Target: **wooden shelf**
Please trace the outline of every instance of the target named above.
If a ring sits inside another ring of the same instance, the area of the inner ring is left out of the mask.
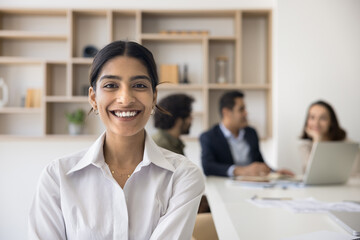
[[[75,103],[75,102],[79,103],[88,102],[88,97],[84,96],[46,96],[45,99],[45,101],[51,103],[51,102],[56,103],[71,103],[71,102]]]
[[[237,38],[234,36],[210,36],[207,38],[211,41],[226,41],[235,42]]]
[[[272,24],[271,10],[249,10],[245,9],[227,10],[137,10],[115,9],[0,9],[0,75],[7,84],[11,95],[9,106],[19,106],[25,93],[20,92],[27,88],[42,88],[45,96],[41,102],[46,105],[38,109],[30,109],[10,107],[0,109],[0,125],[6,126],[0,129],[0,135],[8,136],[9,132],[16,136],[37,133],[34,138],[65,139],[95,139],[102,130],[99,118],[89,116],[88,132],[94,135],[76,136],[66,136],[67,121],[64,117],[66,112],[81,108],[85,110],[89,108],[86,90],[89,86],[88,79],[89,69],[94,59],[81,57],[86,46],[93,46],[100,49],[111,41],[122,39],[134,40],[142,44],[152,52],[159,68],[163,64],[178,65],[180,79],[182,79],[184,65],[188,65],[188,74],[189,84],[158,84],[158,100],[169,94],[184,93],[192,96],[195,100],[193,107],[194,123],[189,136],[182,137],[186,141],[198,141],[198,136],[219,120],[218,101],[223,92],[236,89],[248,91],[247,97],[256,107],[256,111],[251,113],[259,121],[259,137],[263,139],[271,136],[272,118],[271,112],[272,88],[271,74],[272,70],[271,35]],[[228,79],[232,79],[233,84],[216,84],[216,60],[220,55],[228,58]],[[13,114],[40,114],[38,115],[29,115],[30,120],[25,119],[21,129],[13,123],[16,118]],[[32,131],[34,123],[36,130]]]
[[[158,33],[160,34],[142,34],[141,37],[142,40],[151,41],[149,40],[158,41],[201,41],[207,38],[207,35],[193,34],[195,35],[189,34],[162,34]]]
[[[92,61],[93,63],[93,58],[72,58],[72,60],[71,60],[73,64],[80,64],[87,65],[91,65]]]
[[[209,84],[209,89],[216,90],[218,89],[223,90],[232,90],[236,89],[249,90],[268,90],[271,88],[269,84]]]
[[[67,40],[67,35],[62,34],[39,32],[18,31],[5,30],[1,30],[0,33],[0,38],[17,39],[31,39],[50,40]]]
[[[2,56],[1,58],[0,56],[0,64],[37,64],[44,63],[45,61],[45,60],[37,58],[33,58],[19,57],[6,57]]]
[[[36,114],[41,113],[41,108],[34,108],[16,107],[2,107],[4,108],[0,108],[0,114]]]
[[[201,90],[205,87],[203,85],[195,84],[175,84],[163,83],[158,85],[158,89],[171,90],[177,90],[175,89],[184,90]]]

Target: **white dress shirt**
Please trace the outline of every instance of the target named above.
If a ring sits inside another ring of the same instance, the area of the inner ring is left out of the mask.
[[[245,133],[245,129],[240,129],[237,137],[234,137],[230,131],[221,123],[220,122],[219,126],[227,141],[229,145],[232,156],[234,160],[234,165],[230,166],[227,172],[228,176],[232,177],[234,175],[233,172],[235,167],[238,166],[246,166],[250,164],[251,163],[250,152],[250,147],[249,145],[244,138]]]
[[[89,149],[54,161],[45,168],[40,178],[29,216],[29,239],[41,239],[45,240],[66,239],[86,240],[95,239],[127,239],[141,240],[156,239],[191,239],[197,211],[199,203],[204,191],[204,179],[201,170],[184,156],[169,151],[157,146],[146,133],[143,158],[122,189],[112,176],[108,167],[104,160],[103,147],[105,132],[96,141]]]

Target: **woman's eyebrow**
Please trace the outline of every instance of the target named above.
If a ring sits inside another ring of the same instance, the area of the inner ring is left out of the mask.
[[[122,78],[118,76],[114,75],[104,75],[100,77],[99,81],[100,81],[104,79],[112,79],[121,80]]]
[[[147,81],[151,82],[150,78],[148,76],[144,75],[137,75],[132,77],[131,76],[130,81],[132,81],[142,79],[149,80]]]

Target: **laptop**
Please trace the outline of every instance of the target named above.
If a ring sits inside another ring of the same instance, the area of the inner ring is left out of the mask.
[[[355,236],[360,236],[360,212],[343,212],[333,211],[329,211],[329,213],[328,213],[331,218],[341,226],[350,233]]]
[[[277,185],[285,186],[290,185],[302,186],[307,185],[317,185],[344,184],[350,176],[352,168],[356,159],[356,156],[359,151],[359,144],[352,142],[331,142],[318,142],[313,145],[308,164],[304,175],[292,177],[275,173],[271,173],[265,176],[238,176],[233,179],[239,181],[243,184],[252,185],[268,184],[264,187],[271,187]]]
[[[337,184],[343,184],[347,181],[350,176],[351,172],[353,166],[357,155],[359,151],[359,144],[352,142],[318,142],[313,144],[314,145],[310,154],[310,158],[304,175],[303,182],[306,185],[314,185]]]

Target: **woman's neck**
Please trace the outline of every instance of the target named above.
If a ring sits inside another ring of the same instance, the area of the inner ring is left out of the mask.
[[[103,148],[105,160],[106,163],[113,166],[117,168],[122,168],[126,169],[128,168],[132,168],[142,161],[144,149],[145,141],[145,131],[143,130],[135,135],[128,137],[124,137],[112,134],[107,132],[106,134]]]

